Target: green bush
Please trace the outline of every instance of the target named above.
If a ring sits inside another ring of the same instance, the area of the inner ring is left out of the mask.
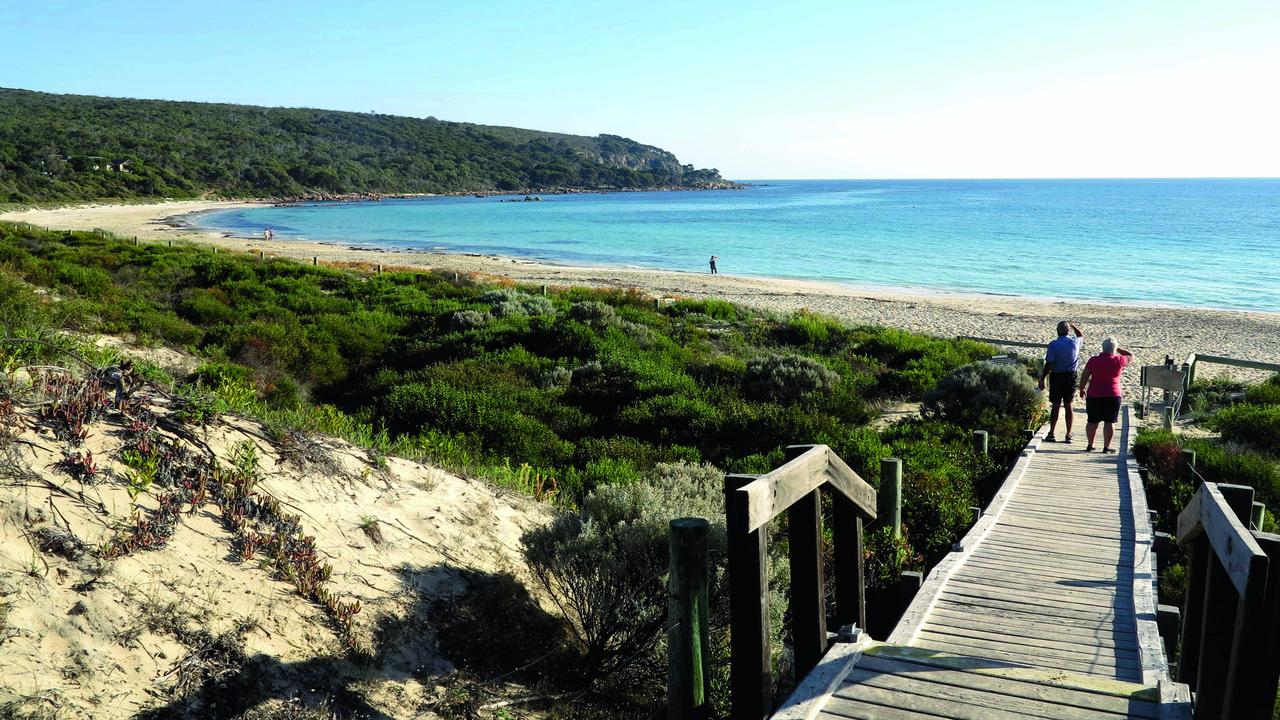
[[[1245,403],[1223,409],[1211,418],[1208,424],[1210,428],[1218,431],[1224,440],[1245,444],[1267,453],[1280,454],[1280,405],[1257,405]]]
[[[472,310],[459,310],[452,313],[449,324],[450,330],[463,332],[481,327],[487,324],[492,318],[488,313]]]
[[[1021,367],[982,362],[977,362],[956,369],[939,381],[936,388],[927,392],[921,406],[923,417],[941,419],[965,428],[1013,434],[1031,424],[1042,410],[1042,401],[1031,378]]]
[[[731,321],[739,318],[739,309],[731,303],[720,300],[708,299],[706,300],[681,300],[667,306],[665,310],[668,314],[676,316],[701,315],[711,319]]]
[[[613,307],[603,302],[587,300],[575,303],[569,309],[569,317],[577,321],[596,328],[602,328],[617,319],[617,313]]]
[[[756,399],[781,402],[795,402],[813,393],[829,391],[840,380],[839,375],[831,371],[819,361],[797,355],[772,355],[747,361],[743,382],[746,392]]]
[[[1257,405],[1280,405],[1280,374],[1270,376],[1266,382],[1249,387],[1246,396],[1246,402]]]

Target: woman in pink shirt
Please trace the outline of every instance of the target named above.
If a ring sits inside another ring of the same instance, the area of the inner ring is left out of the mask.
[[[1086,451],[1093,451],[1098,423],[1104,423],[1104,445],[1102,452],[1107,453],[1116,451],[1111,446],[1114,433],[1114,424],[1117,420],[1121,404],[1121,389],[1120,378],[1123,370],[1133,357],[1130,352],[1118,346],[1114,337],[1107,337],[1102,342],[1102,352],[1089,359],[1081,376],[1079,388],[1080,396],[1086,399],[1087,423],[1086,427],[1087,445]]]

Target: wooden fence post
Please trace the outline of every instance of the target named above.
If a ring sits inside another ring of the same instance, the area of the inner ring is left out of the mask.
[[[815,489],[794,503],[788,510],[788,539],[791,583],[790,596],[795,676],[802,677],[817,665],[827,648],[827,634],[823,564],[820,489]],[[785,457],[789,461],[809,451],[808,446],[792,446],[787,448]]]
[[[377,264],[376,268],[376,272],[380,277],[383,273],[384,269],[382,264]]]
[[[709,521],[703,518],[678,518],[669,522],[668,674],[668,719],[673,720],[705,720],[708,716],[709,677],[706,666],[710,642],[709,637],[708,543]]]
[[[1239,691],[1247,671],[1243,666],[1250,662],[1241,657],[1253,617],[1261,607],[1263,588],[1251,581],[1248,596],[1238,596],[1226,568],[1216,554],[1211,552],[1205,592],[1204,615],[1201,631],[1201,657],[1196,686],[1196,715],[1207,718],[1234,717],[1231,706],[1239,702]],[[1232,511],[1242,523],[1247,523],[1252,506],[1253,489],[1246,486],[1218,484],[1217,488]]]
[[[989,435],[987,431],[983,430],[975,430],[972,434],[972,439],[973,449],[976,454],[983,455],[989,454]]]
[[[133,245],[135,246],[139,245],[139,240],[137,236],[133,236]]]
[[[1195,471],[1196,461],[1196,451],[1184,448],[1181,452],[1181,460],[1180,467],[1184,481],[1191,483],[1194,489],[1198,489],[1201,483],[1198,476]]]
[[[758,720],[765,717],[771,707],[773,682],[770,661],[767,549],[767,524],[753,531],[748,531],[750,524],[748,495],[736,491],[757,479],[755,475],[726,475],[725,480],[728,577],[731,615],[731,716],[736,720]]]
[[[902,464],[899,458],[885,458],[881,460],[880,486],[877,497],[881,502],[878,511],[879,518],[878,524],[882,526],[886,524],[892,527],[893,538],[901,537],[902,476]]]
[[[1034,440],[1036,430],[1026,429],[1021,433],[1024,444],[1028,444]]]
[[[1261,531],[1264,525],[1266,508],[1264,503],[1255,501],[1252,505],[1249,523],[1250,529],[1254,530]]]
[[[1216,561],[1209,547],[1208,539],[1203,536],[1192,541],[1188,556],[1186,579],[1186,588],[1184,594],[1183,622],[1180,637],[1179,661],[1177,671],[1177,680],[1187,684],[1195,692],[1198,675],[1205,600],[1206,582],[1209,564]]]
[[[1181,621],[1181,615],[1178,607],[1171,605],[1160,604],[1157,609],[1157,624],[1158,632],[1163,642],[1167,662],[1170,666],[1170,676],[1176,676],[1176,668],[1173,664],[1176,652]]]
[[[542,283],[541,288],[541,294],[544,298],[545,297],[547,296],[547,285]]]
[[[922,585],[923,579],[923,573],[916,571],[904,571],[900,575],[897,585],[897,607],[894,612],[893,622],[889,627],[896,626],[904,612],[911,604]]]
[[[834,615],[837,628],[852,623],[866,631],[867,625],[865,594],[864,548],[864,520],[860,512],[850,500],[839,493],[832,493],[833,528],[832,533],[834,560],[836,603]]]
[[[1163,428],[1167,431],[1172,431],[1174,426],[1174,410],[1172,406],[1168,406],[1163,409]]]
[[[265,258],[265,252],[260,250],[258,254],[260,260],[264,260]]]
[[[313,256],[312,260],[313,260],[312,264],[314,265],[312,266],[318,266],[318,258],[317,256]]]

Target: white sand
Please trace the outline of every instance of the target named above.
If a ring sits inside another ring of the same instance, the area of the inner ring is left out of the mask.
[[[1160,363],[1168,353],[1180,361],[1193,352],[1280,363],[1280,313],[1248,312],[1076,302],[971,294],[925,293],[805,281],[601,267],[572,267],[494,256],[364,250],[333,244],[237,238],[170,224],[178,216],[215,209],[246,207],[254,203],[184,201],[147,205],[100,205],[0,214],[0,218],[60,229],[100,229],[149,241],[181,240],[208,243],[224,248],[331,263],[367,263],[509,277],[523,282],[639,289],[662,297],[712,297],[779,312],[809,309],[855,323],[877,324],[945,336],[970,335],[1037,342],[1050,340],[1057,320],[1068,319],[1079,324],[1087,335],[1086,351],[1094,354],[1102,337],[1113,335],[1144,364]],[[1256,373],[1209,365],[1197,370],[1201,378],[1223,373],[1257,377]],[[1161,269],[1135,264],[1131,272],[1148,274],[1158,284]],[[1132,388],[1138,374],[1126,373]]]

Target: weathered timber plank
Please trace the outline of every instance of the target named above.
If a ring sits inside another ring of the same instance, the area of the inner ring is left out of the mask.
[[[1014,532],[1028,533],[1042,537],[1047,544],[1057,543],[1113,549],[1121,542],[1132,542],[1135,534],[1118,529],[1112,530],[1097,530],[1076,526],[1065,526],[1066,529],[1058,530],[1046,526],[1047,524],[1033,523],[1019,517],[1003,517],[997,524],[997,533],[1007,528]]]
[[[1101,717],[1114,718],[1129,716],[1130,706],[1121,711],[1116,705],[1105,709],[1080,704],[1076,693],[1068,691],[1046,692],[1046,687],[1013,681],[991,683],[985,688],[969,687],[973,677],[965,678],[962,673],[943,670],[928,673],[883,671],[866,668],[856,681],[892,691],[952,698],[957,701],[989,708],[999,708],[1048,720],[1082,720]],[[1154,720],[1156,712],[1152,703],[1134,703],[1136,712],[1132,716]],[[1033,695],[1031,691],[1038,691],[1045,699]],[[954,676],[961,676],[958,682]],[[848,680],[854,681],[852,674]]]
[[[1020,651],[1033,652],[1043,650],[1047,657],[1094,660],[1107,663],[1117,667],[1140,669],[1138,654],[1134,648],[1118,648],[1079,643],[1026,638],[1002,634],[999,629],[979,630],[941,626],[931,623],[922,629],[919,639],[920,646],[929,647],[928,637],[935,636],[943,640],[949,638],[964,638],[968,641],[987,643],[999,648],[1006,647]]]
[[[1085,608],[1113,608],[1121,605],[1130,606],[1131,600],[1124,596],[1099,594],[1069,593],[1060,588],[1046,588],[1042,584],[1034,587],[1020,586],[1009,581],[985,580],[954,574],[949,589],[958,592],[978,592],[989,593],[996,596],[1024,599],[1030,602],[1038,602],[1048,604],[1060,603]]]
[[[992,648],[969,642],[943,642],[931,637],[927,645],[922,639],[918,647],[925,649],[934,649],[988,659],[1001,660],[1022,665],[1029,668],[1044,669],[1055,669],[1080,674],[1130,681],[1140,679],[1140,672],[1133,670],[1119,669],[1095,663],[1057,658],[1048,658],[1033,650],[1021,652],[1007,648]]]
[[[953,697],[935,697],[925,694],[908,692],[897,688],[885,688],[877,684],[862,682],[842,685],[836,692],[827,708],[838,712],[845,702],[861,705],[871,704],[885,708],[910,711],[958,720],[1039,720],[1033,715],[1006,710],[995,707],[985,707],[965,702]],[[873,674],[855,670],[858,678],[866,678]]]
[[[865,633],[858,642],[838,642],[826,653],[820,662],[798,685],[791,695],[771,718],[771,720],[810,720],[815,717],[860,658],[864,650],[872,642]]]
[[[1035,554],[1044,560],[1050,555],[1055,560],[1085,564],[1116,564],[1131,565],[1133,548],[1114,549],[1092,548],[1071,545],[1061,542],[1052,542],[1049,536],[1041,536],[1039,542],[1030,536],[1009,532],[1002,532],[989,538],[975,551],[980,552],[986,550],[993,552],[1005,551]]]
[[[938,720],[947,716],[912,711],[890,706],[885,706],[869,702],[858,702],[832,696],[828,701],[822,712],[817,716],[817,720]]]
[[[1002,551],[996,547],[986,548],[982,554],[973,556],[966,565],[992,565],[1007,569],[1024,570],[1030,574],[1059,579],[1094,580],[1104,580],[1113,581],[1127,579],[1128,573],[1116,562],[1104,562],[1090,563],[1082,560],[1072,561],[1069,556],[1045,553],[1038,558]]]
[[[926,649],[881,645],[868,649],[858,663],[859,667],[906,676],[917,674],[933,682],[960,687],[987,690],[1119,714],[1129,712],[1130,708],[1137,708],[1137,714],[1149,713],[1158,696],[1154,689],[1131,683],[1085,676],[1065,675],[1058,671],[1024,667],[992,660],[934,652]]]
[[[940,612],[934,613],[923,628],[948,628],[972,632],[989,633],[996,637],[1018,638],[1020,642],[1047,642],[1092,647],[1113,648],[1117,652],[1137,654],[1138,644],[1135,636],[1112,633],[1108,630],[1083,631],[1058,628],[1050,624],[1035,622],[1019,622],[1004,620],[994,625],[978,617],[967,615],[958,617]]]
[[[1001,571],[975,568],[963,569],[952,576],[954,580],[986,584],[993,586],[1017,590],[1049,591],[1074,597],[1093,599],[1105,602],[1111,602],[1117,591],[1114,584],[1102,585],[1095,581],[1083,581],[1089,584],[1072,581],[1075,585],[1061,580],[1057,581],[1028,576],[1017,570]]]
[[[987,656],[987,651],[1020,653],[1032,658],[1041,658],[1031,664],[1040,667],[1054,667],[1063,662],[1086,663],[1092,668],[1091,672],[1113,674],[1123,671],[1139,676],[1141,669],[1136,653],[1127,656],[1123,653],[1118,654],[1108,649],[1089,648],[1084,645],[1066,649],[1049,646],[1010,642],[956,632],[943,632],[926,625],[919,635],[917,642],[919,647],[933,647],[941,643],[959,644],[976,649],[975,655]]]
[[[1090,621],[1105,621],[1132,622],[1132,609],[1070,607],[1060,606],[1047,607],[1034,599],[1021,599],[978,591],[961,591],[948,586],[942,594],[942,598],[953,603],[973,605],[997,609],[1008,609],[1031,613],[1038,612],[1047,622],[1054,618],[1069,618]]]
[[[977,617],[991,618],[993,624],[1005,618],[1028,620],[1047,624],[1051,623],[1064,628],[1083,628],[1091,630],[1110,630],[1115,627],[1111,618],[1085,618],[1058,616],[1047,618],[1043,614],[1026,608],[1000,607],[984,604],[954,600],[948,597],[939,597],[936,604],[953,612],[968,613]]]

